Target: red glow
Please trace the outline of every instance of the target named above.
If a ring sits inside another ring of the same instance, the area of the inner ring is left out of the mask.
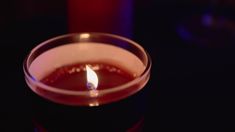
[[[131,6],[132,0],[69,0],[68,3],[69,26],[69,31],[72,32],[101,32],[116,33],[121,34],[124,32],[131,32],[127,30],[130,29],[131,12],[132,10]]]

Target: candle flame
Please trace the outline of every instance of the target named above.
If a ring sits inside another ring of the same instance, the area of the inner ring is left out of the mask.
[[[91,90],[96,90],[96,89],[98,86],[98,79],[97,74],[93,71],[95,70],[93,70],[87,65],[86,64],[86,68],[87,80],[87,88]]]

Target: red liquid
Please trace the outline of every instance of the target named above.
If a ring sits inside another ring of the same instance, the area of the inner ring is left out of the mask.
[[[88,90],[87,85],[86,75],[86,71],[85,68],[86,64],[73,64],[75,65],[65,66],[58,69],[57,69],[53,72],[44,78],[43,77],[42,82],[50,86],[68,90],[83,91],[84,91]],[[92,63],[94,64],[89,64],[93,69],[97,75],[99,80],[99,84],[98,85],[97,90],[100,90],[104,89],[111,88],[122,85],[134,79],[134,76],[133,76],[129,73],[121,69],[111,65],[105,64],[96,64]]]

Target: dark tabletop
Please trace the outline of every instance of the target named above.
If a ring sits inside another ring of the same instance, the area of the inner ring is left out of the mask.
[[[230,10],[231,4],[216,8],[212,12],[220,16],[229,21],[230,27],[221,21],[221,28],[218,27],[218,21],[214,22],[213,29],[201,26],[200,16],[210,12],[212,6],[207,3],[201,2],[184,2],[182,1],[154,2],[150,0],[145,2],[140,0],[135,2],[133,22],[133,35],[131,38],[142,45],[149,53],[153,62],[151,76],[149,83],[148,109],[145,126],[145,131],[169,130],[167,129],[184,130],[203,130],[235,128],[234,123],[234,117],[235,72],[235,51],[235,47],[233,21],[232,15],[235,10]],[[39,43],[49,38],[59,35],[67,33],[67,24],[66,7],[58,6],[57,13],[52,13],[44,12],[24,17],[20,11],[22,3],[16,1],[11,3],[7,1],[2,3],[0,28],[1,42],[1,83],[1,112],[3,124],[3,130],[10,131],[14,128],[23,128],[28,122],[27,115],[28,111],[27,107],[28,97],[31,92],[25,83],[22,68],[23,61],[29,51]],[[212,21],[207,16],[205,20]]]

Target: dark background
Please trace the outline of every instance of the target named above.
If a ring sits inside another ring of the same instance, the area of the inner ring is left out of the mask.
[[[212,1],[175,1],[171,0],[165,1],[143,0],[138,0],[134,2],[133,26],[132,39],[139,43],[149,52],[153,62],[151,77],[149,82],[148,111],[145,124],[145,130],[149,131],[166,130],[170,129],[179,130],[221,130],[230,128],[234,130],[234,108],[235,68],[234,51],[235,47],[233,22],[235,10],[232,10],[235,3],[229,0],[217,3]],[[23,61],[29,51],[39,43],[49,38],[68,33],[67,10],[67,2],[63,0],[52,0],[48,1],[44,0],[39,1],[35,0],[24,0],[6,1],[1,1],[0,8],[0,44],[1,50],[0,54],[1,58],[1,93],[0,97],[1,101],[1,119],[4,123],[0,125],[4,131],[10,131],[14,128],[22,128],[26,126],[28,120],[26,115],[29,111],[27,108],[28,96],[31,92],[25,83],[22,68]],[[213,22],[212,26],[202,26],[200,19],[206,13],[214,14],[216,19],[223,19],[224,21],[219,21]]]

